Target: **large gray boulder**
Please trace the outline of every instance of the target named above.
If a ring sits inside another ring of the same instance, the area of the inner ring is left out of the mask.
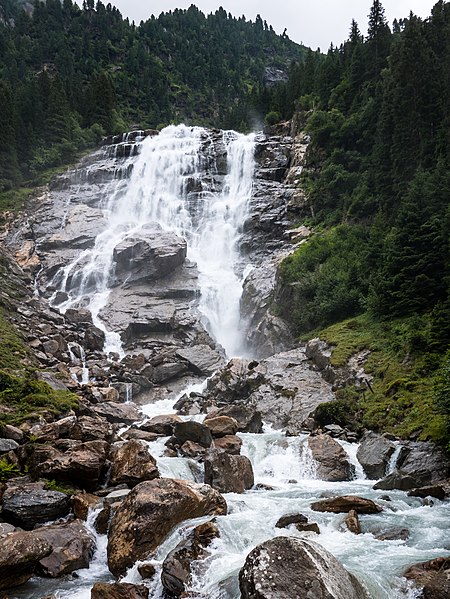
[[[242,493],[251,488],[254,484],[254,478],[253,469],[250,461],[246,456],[234,455],[216,449],[212,449],[207,452],[204,459],[205,473],[205,483],[210,485],[215,489],[222,493],[234,492],[235,493]]]
[[[412,565],[404,572],[403,576],[408,579],[414,581],[419,587],[423,587],[420,597],[424,599],[448,599],[450,596],[450,559],[447,557],[440,557],[429,561]]]
[[[239,574],[239,581],[242,599],[302,599],[368,599],[362,586],[356,578],[344,569],[335,557],[319,545],[308,540],[289,537],[277,537],[257,546],[248,556],[244,565]]]
[[[324,434],[308,438],[308,444],[314,459],[317,465],[317,474],[320,479],[333,482],[344,481],[351,480],[354,476],[354,467],[349,461],[346,453],[340,444],[328,435]]]
[[[130,283],[162,278],[166,276],[183,263],[186,257],[187,247],[186,241],[171,232],[164,231],[161,226],[156,223],[150,223],[144,225],[138,232],[126,238],[114,248],[113,257],[115,265],[115,277],[116,283]]]
[[[405,442],[403,448],[402,453],[397,463],[397,468],[403,472],[413,477],[417,482],[416,486],[423,486],[435,483],[448,478],[450,462],[447,454],[442,449],[432,442]]]
[[[395,444],[381,435],[368,431],[363,437],[357,452],[357,458],[363,468],[366,475],[369,479],[379,479],[385,476],[387,466],[391,457],[395,450]]]
[[[167,536],[176,525],[185,520],[212,514],[218,515],[225,514],[227,510],[226,502],[219,493],[206,484],[198,484],[187,481],[160,478],[141,483],[135,487],[117,509],[112,519],[108,533],[108,567],[115,576],[121,576],[135,561],[145,559]]]

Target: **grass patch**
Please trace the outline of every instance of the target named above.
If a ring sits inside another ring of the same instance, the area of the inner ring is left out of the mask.
[[[331,361],[334,366],[344,366],[352,355],[362,350],[371,350],[365,365],[365,371],[373,376],[372,390],[350,386],[337,390],[338,401],[322,405],[318,413],[319,420],[325,424],[333,422],[356,429],[368,428],[382,432],[389,432],[404,438],[413,437],[422,440],[430,439],[442,443],[448,443],[448,417],[439,407],[436,401],[436,377],[443,358],[440,354],[417,350],[420,339],[426,336],[426,317],[422,321],[422,329],[420,329],[416,317],[385,322],[374,321],[368,313],[333,325],[319,332],[319,336],[333,347]]]
[[[59,416],[78,406],[78,399],[76,395],[68,391],[54,389],[44,382],[33,379],[29,376],[18,377],[0,370],[0,404],[2,408],[0,416],[0,424],[19,424],[25,420],[36,417],[40,414],[51,414],[55,416]]]
[[[32,356],[31,353],[25,344],[19,332],[14,327],[5,317],[3,310],[0,307],[0,370],[17,370],[22,369],[24,360],[31,360]]]
[[[20,471],[17,465],[13,464],[9,462],[3,457],[0,461],[0,482],[4,482],[14,477],[21,475]]]

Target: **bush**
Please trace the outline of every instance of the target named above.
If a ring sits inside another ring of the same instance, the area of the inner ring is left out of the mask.
[[[281,115],[279,112],[275,111],[271,111],[266,114],[266,115],[264,120],[266,125],[270,126],[274,125],[280,121],[281,119]]]

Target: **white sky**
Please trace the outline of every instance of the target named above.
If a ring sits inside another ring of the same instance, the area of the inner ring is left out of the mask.
[[[288,35],[292,40],[315,49],[319,46],[323,52],[327,50],[331,42],[338,45],[347,39],[352,17],[357,21],[362,32],[366,31],[367,17],[373,0],[286,0],[278,2],[273,0],[103,0],[105,5],[109,1],[119,9],[124,17],[128,17],[138,24],[142,20],[146,20],[154,13],[156,17],[162,12],[179,8],[187,8],[194,3],[201,11],[207,14],[216,10],[220,6],[237,18],[244,14],[246,18],[253,21],[258,13],[280,34],[286,26]],[[395,18],[407,17],[410,11],[423,18],[428,17],[436,0],[383,0],[383,4],[389,24]]]

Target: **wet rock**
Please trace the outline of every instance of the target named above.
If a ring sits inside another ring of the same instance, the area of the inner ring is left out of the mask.
[[[194,346],[177,350],[176,355],[189,363],[189,368],[196,374],[200,376],[211,376],[216,370],[224,365],[224,359],[218,352],[207,345],[196,345]]]
[[[170,415],[162,415],[154,417],[140,426],[140,430],[164,436],[170,436],[173,434],[174,430],[176,424],[182,422],[182,420],[178,415],[172,414]]]
[[[69,323],[78,325],[83,323],[92,324],[92,314],[88,309],[84,308],[68,308],[64,315],[66,319]]]
[[[203,458],[207,449],[201,445],[197,443],[190,441],[185,441],[180,448],[180,452],[183,457],[194,459],[199,459]]]
[[[358,514],[355,510],[350,510],[344,519],[343,523],[347,529],[351,532],[355,534],[361,534],[361,527],[359,519]]]
[[[254,476],[252,466],[250,461],[246,456],[236,455],[231,455],[213,448],[207,452],[204,462],[205,466],[205,483],[210,485],[215,489],[222,493],[226,493],[230,492],[241,493],[251,488],[254,484]]]
[[[160,435],[142,430],[138,429],[130,428],[125,433],[121,434],[121,437],[128,440],[133,439],[140,440],[148,442],[152,442],[156,440]]]
[[[95,583],[91,591],[91,599],[148,599],[149,595],[149,589],[143,585],[136,585],[129,583]]]
[[[43,425],[38,425],[31,428],[30,433],[38,443],[53,441],[62,438],[66,438],[71,435],[72,430],[76,422],[76,416],[71,416],[58,420],[55,422]]]
[[[308,518],[302,514],[288,514],[279,518],[279,519],[275,525],[276,528],[285,528],[292,524],[299,524],[297,523],[305,524],[308,522]]]
[[[418,586],[423,587],[422,594],[423,599],[448,599],[450,596],[450,559],[447,557],[440,557],[426,562],[415,564],[406,570],[403,574],[404,577],[415,582]]]
[[[320,534],[320,529],[317,523],[297,523],[296,525],[295,523],[295,528],[300,532],[312,532],[316,534]]]
[[[89,562],[95,548],[95,543],[94,539],[81,522],[77,520],[72,522],[48,526],[37,529],[34,531],[37,537],[50,544],[52,551],[49,555],[40,560],[38,569],[40,574],[46,576],[54,578],[68,574],[76,570],[89,567]]]
[[[205,557],[207,553],[205,549],[213,539],[219,537],[219,530],[213,523],[207,522],[196,527],[188,536],[185,540],[178,544],[176,548],[169,553],[165,559],[162,566],[161,581],[165,590],[172,596],[179,597],[185,590],[191,576],[191,563]]]
[[[87,493],[80,493],[72,496],[73,511],[76,517],[81,520],[86,521],[88,516],[89,510],[94,508],[100,505],[101,501],[99,497],[95,495]]]
[[[181,445],[186,441],[191,441],[200,445],[205,448],[209,448],[213,441],[213,439],[209,428],[203,424],[193,421],[183,421],[175,424],[174,431],[174,435],[178,443]]]
[[[357,452],[357,458],[363,468],[366,475],[369,479],[379,479],[385,476],[386,468],[392,455],[395,451],[395,447],[394,443],[383,436],[370,431],[364,434]]]
[[[71,506],[71,500],[66,494],[56,491],[49,491],[32,484],[25,485],[19,487],[11,486],[5,492],[3,498],[3,506],[2,517],[8,522],[26,529],[31,529],[37,524],[44,523],[65,516],[69,513]]]
[[[161,226],[156,223],[150,223],[143,226],[138,233],[125,239],[114,248],[113,257],[115,264],[115,275],[116,283],[127,281],[128,284],[165,277],[177,267],[183,264],[186,257],[187,245],[185,240],[170,232],[164,231]]]
[[[13,525],[4,522],[0,522],[0,537],[12,532],[15,532],[21,529],[19,529]]]
[[[185,364],[178,362],[167,362],[155,367],[152,376],[152,381],[156,384],[161,384],[174,379],[178,378],[182,376],[187,372],[187,368]]]
[[[84,339],[83,345],[87,351],[102,351],[104,346],[105,340],[105,334],[102,330],[95,326],[91,326],[85,330]]]
[[[39,380],[48,384],[52,389],[57,390],[67,391],[68,387],[59,379],[47,372],[37,371],[33,373],[33,378]]]
[[[400,540],[405,540],[409,538],[410,534],[408,529],[400,526],[385,526],[372,526],[364,528],[364,532],[368,532],[372,533],[375,538],[381,541]]]
[[[43,540],[33,532],[12,532],[3,537],[0,544],[0,590],[4,590],[12,587],[16,587],[26,582],[34,574],[40,560],[50,554],[52,550],[51,546],[47,541]]]
[[[346,453],[340,444],[328,435],[324,434],[308,438],[308,444],[313,457],[317,464],[317,474],[319,478],[328,481],[334,482],[351,480],[354,476],[354,468],[350,463]]]
[[[418,482],[413,486],[417,487],[429,485],[439,482],[447,478],[449,471],[449,462],[448,457],[444,451],[432,442],[408,442],[404,444],[402,453],[397,463],[397,468],[406,474],[414,478]]]
[[[319,545],[306,539],[299,539],[288,537],[277,537],[258,546],[248,555],[244,565],[239,574],[239,583],[242,599],[291,599],[295,597],[301,598],[322,599],[366,599],[367,597],[361,585],[355,577],[346,571],[336,558]]]
[[[141,419],[141,416],[136,407],[130,404],[120,404],[113,402],[107,402],[91,407],[94,416],[99,416],[106,419],[110,423],[128,424],[129,425]]]
[[[154,565],[150,563],[143,563],[138,566],[138,571],[140,575],[143,579],[150,579],[154,577],[156,573],[156,569]]]
[[[356,496],[341,496],[318,501],[311,504],[311,509],[315,511],[324,512],[340,513],[347,512],[354,510],[359,514],[373,514],[382,512],[382,508],[372,501],[372,500]]]
[[[263,429],[262,420],[262,416],[260,412],[255,410],[252,407],[241,404],[236,405],[232,405],[220,409],[215,412],[215,416],[227,416],[233,418],[238,423],[238,432],[261,433]]]
[[[447,494],[446,490],[445,485],[439,485],[435,485],[427,486],[413,489],[408,492],[408,496],[421,497],[419,498],[433,497],[438,499],[442,501],[446,498]]]
[[[112,573],[117,576],[122,574],[137,560],[145,559],[166,537],[175,525],[186,519],[213,514],[225,514],[227,509],[226,502],[220,494],[207,485],[169,479],[154,479],[156,480],[141,483],[135,487],[117,510],[112,519],[108,534],[108,566]]]
[[[113,450],[112,463],[110,477],[111,485],[126,484],[132,487],[141,482],[159,477],[159,472],[156,465],[156,461],[149,452],[147,447],[144,442],[136,440],[131,440],[121,444]]]
[[[407,491],[419,486],[420,486],[421,477],[418,479],[400,470],[396,470],[376,483],[372,488],[378,490],[392,490],[397,489]]]
[[[40,240],[40,252],[50,250],[55,250],[63,248],[68,248],[80,250],[92,247],[98,233],[106,224],[103,211],[99,209],[95,209],[83,204],[78,204],[71,210],[66,219],[65,228]]]
[[[218,417],[208,418],[204,420],[203,424],[209,428],[213,437],[218,438],[223,437],[227,435],[235,435],[238,429],[238,424],[236,420],[232,418],[225,416],[216,416]]]
[[[222,437],[214,439],[213,444],[214,448],[223,451],[232,455],[239,455],[241,450],[242,444],[242,439],[235,435],[227,435]]]

